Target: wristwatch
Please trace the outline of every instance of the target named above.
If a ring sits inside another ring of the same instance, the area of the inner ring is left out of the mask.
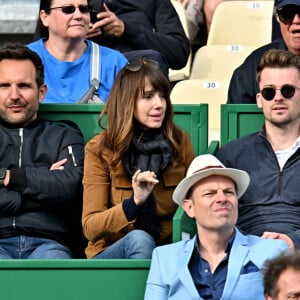
[[[0,186],[3,186],[4,184],[4,180],[6,176],[6,173],[7,169],[5,168],[0,168]]]

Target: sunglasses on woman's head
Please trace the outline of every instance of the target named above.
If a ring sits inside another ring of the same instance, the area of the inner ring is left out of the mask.
[[[148,64],[156,69],[159,69],[160,67],[159,62],[155,60],[148,58],[142,58],[138,59],[129,61],[128,62],[126,66],[126,69],[133,72],[137,72],[137,71],[141,70],[142,66]]]
[[[287,25],[292,23],[296,14],[300,17],[300,5],[286,5],[281,8],[277,10],[277,14],[280,21],[285,24]]]
[[[76,8],[78,8],[80,12],[84,14],[89,13],[90,9],[89,10],[89,6],[85,5],[80,5],[77,7],[73,5],[63,5],[65,6],[57,7],[52,7],[46,10],[49,11],[55,9],[61,9],[61,11],[65,14],[73,14],[75,12]]]
[[[285,84],[287,85],[283,85],[281,88],[267,87],[263,88],[260,92],[265,100],[270,101],[274,99],[275,95],[277,90],[280,90],[281,94],[284,98],[288,99],[292,98],[295,94],[296,89],[300,89],[299,87],[294,87],[296,86]]]

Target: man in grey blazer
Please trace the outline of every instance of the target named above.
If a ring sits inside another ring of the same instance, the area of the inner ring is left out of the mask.
[[[283,240],[265,239],[252,235],[243,235],[235,226],[238,215],[238,198],[242,196],[249,184],[249,175],[244,171],[225,167],[217,158],[209,154],[197,156],[192,162],[185,177],[179,184],[173,193],[173,200],[183,207],[188,216],[195,219],[197,230],[197,235],[193,239],[155,248],[153,252],[152,260],[145,293],[145,300],[158,300],[170,299],[183,300],[198,299],[259,300],[264,298],[262,275],[260,270],[265,260],[274,257],[279,253],[289,251],[287,245]]]

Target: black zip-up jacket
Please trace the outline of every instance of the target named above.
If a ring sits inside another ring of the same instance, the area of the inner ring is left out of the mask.
[[[234,72],[231,78],[228,93],[227,104],[256,104],[256,95],[259,91],[258,84],[256,80],[256,72],[260,59],[265,52],[271,49],[288,50],[283,40],[279,39],[269,44],[263,46],[257,49],[250,54],[245,60]]]
[[[109,35],[101,35],[93,40],[101,45],[109,47],[118,50],[122,53],[135,50],[142,50],[151,49],[160,52],[168,62],[170,68],[175,69],[179,69],[185,66],[190,52],[190,44],[188,39],[185,34],[179,18],[173,6],[169,0],[104,0],[110,8],[125,24],[125,31],[122,37],[116,37]],[[93,9],[100,0],[90,0],[89,4]]]
[[[84,151],[84,143],[82,135],[79,129],[63,124],[51,122],[38,118],[25,128],[15,128],[0,121],[0,167],[9,169],[11,173],[9,185],[0,187],[0,238],[22,235],[50,238],[71,247],[76,223],[80,222],[80,209],[82,198],[82,183]],[[52,164],[65,158],[69,159],[62,170],[49,171]]]
[[[240,138],[221,147],[217,155],[226,167],[239,169],[247,171],[250,177],[250,183],[248,188],[244,195],[238,200],[239,208],[239,215],[237,225],[240,230],[245,233],[261,236],[264,231],[283,233],[288,235],[292,240],[296,248],[300,250],[300,183],[299,179],[300,163],[300,148],[290,157],[281,170],[278,161],[270,143],[266,140],[264,127],[260,132],[251,134]]]

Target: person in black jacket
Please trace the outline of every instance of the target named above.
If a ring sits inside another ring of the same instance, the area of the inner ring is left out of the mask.
[[[25,46],[18,44],[5,44],[0,49],[0,193],[0,259],[13,259],[24,258],[37,259],[72,258],[73,238],[76,226],[74,218],[80,223],[81,211],[80,212],[82,188],[81,182],[83,173],[84,143],[80,130],[64,124],[51,122],[41,118],[38,113],[39,105],[43,100],[47,91],[47,87],[44,83],[44,68],[41,60],[37,54]]]
[[[227,103],[232,104],[256,104],[256,94],[260,91],[256,79],[256,69],[260,59],[263,54],[270,49],[287,50],[296,55],[300,55],[300,0],[276,0],[275,4],[276,8],[277,19],[279,22],[282,38],[281,38],[259,48],[252,52],[245,60],[234,72],[231,78],[228,93]]]
[[[300,157],[300,56],[284,50],[270,49],[262,56],[257,69],[257,79],[259,87],[259,92],[256,97],[258,108],[262,109],[264,117],[264,125],[260,131],[243,136],[224,145],[219,149],[217,156],[226,167],[244,170],[250,175],[250,183],[246,192],[239,200],[239,215],[237,226],[243,233],[257,235],[265,238],[280,239],[285,240],[291,250],[300,250],[300,187],[299,183]]]
[[[94,23],[90,29],[88,36],[101,45],[116,49],[123,53],[129,60],[137,59],[141,57],[150,58],[159,61],[161,68],[166,76],[168,73],[168,68],[179,69],[185,66],[190,52],[190,44],[188,39],[185,34],[179,18],[173,6],[169,0],[145,0],[141,1],[131,0],[90,0],[92,23]],[[93,18],[93,12],[98,12],[96,19]]]

